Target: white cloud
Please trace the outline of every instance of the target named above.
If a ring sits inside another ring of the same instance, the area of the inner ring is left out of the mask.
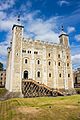
[[[10,30],[10,29],[12,26],[14,22],[10,20],[4,20],[0,21],[0,31],[3,31],[1,30],[6,31]]]
[[[0,56],[4,56],[2,55],[6,56],[7,54],[7,46],[8,48],[10,43],[11,37],[11,33],[8,33],[6,37],[6,38],[7,39],[2,42],[0,42]]]
[[[11,33],[9,32],[6,37],[6,41],[5,39],[4,42],[0,42],[0,62],[2,62],[4,64],[4,68],[6,68],[7,56],[7,49],[10,45],[11,35]]]
[[[77,45],[77,46],[73,43],[72,42],[71,49],[71,53],[72,57],[70,58],[72,58],[72,62],[73,68],[78,68],[80,65],[80,45]]]
[[[47,20],[43,20],[42,18],[38,18],[38,13],[39,15],[40,11],[36,11],[34,12],[25,14],[27,13],[24,13],[21,17],[22,22],[24,26],[24,30],[27,37],[32,37],[34,34],[34,38],[37,39],[38,39],[51,42],[56,42],[57,44],[58,40],[58,33],[54,32],[55,28],[56,29],[57,26],[56,22],[57,24],[57,19],[54,17],[51,18]],[[4,62],[4,64],[6,63],[4,59],[2,58],[6,58],[7,54],[7,48],[9,45],[11,37],[11,29],[14,23],[15,24],[17,21],[17,16],[16,18],[14,13],[9,14],[7,19],[7,16],[5,12],[0,12],[0,16],[2,16],[2,19],[0,19],[0,31],[6,31],[10,34],[7,34],[6,38],[7,39],[3,41],[5,42],[1,42],[0,45],[0,56],[1,56],[0,60]]]
[[[67,29],[68,34],[75,31],[75,27],[69,26]]]
[[[58,40],[58,33],[55,33],[54,30],[56,27],[56,23],[54,22],[53,21],[52,17],[51,19],[45,21],[41,19],[37,19],[32,21],[30,24],[29,29],[30,32],[35,34],[35,39],[38,39],[51,42],[56,43],[60,42]]]
[[[0,10],[5,10],[12,7],[15,3],[15,0],[5,0],[7,1],[3,0],[0,4]]]
[[[12,26],[13,26],[13,24],[17,23],[17,18],[14,16],[16,15],[10,14],[11,15],[7,17],[7,14],[3,12],[0,12],[1,14],[0,15],[2,15],[2,18],[0,20],[0,31],[8,31],[9,32],[10,31]]]
[[[77,54],[80,54],[80,45],[78,45],[72,44],[70,48],[71,48],[71,55],[74,56]]]
[[[7,56],[7,48],[9,45],[8,41],[3,41],[5,42],[0,43],[0,63],[1,61],[4,65],[4,67],[6,67],[6,63],[7,59],[6,60]]]
[[[25,31],[28,36],[33,37],[36,39],[40,39],[41,40],[53,42],[58,43],[58,33],[55,32],[55,29],[57,29],[57,17],[52,17],[46,20],[43,19],[38,17],[38,16],[40,12],[41,11],[34,11],[36,12],[29,13],[25,15],[24,13],[23,16],[21,18],[24,25],[24,26],[28,26],[23,28],[25,29]]]
[[[58,3],[58,5],[62,6],[65,5],[69,5],[70,3],[68,1],[64,0],[59,0]]]
[[[5,19],[6,17],[6,13],[2,11],[0,11],[0,19]]]
[[[79,66],[80,64],[80,54],[76,54],[72,56],[72,60],[73,66],[74,64]]]
[[[56,33],[49,31],[51,32],[46,33],[48,32],[44,33],[46,34],[38,35],[34,38],[37,39],[49,42],[58,43],[59,42],[58,38],[58,34],[54,34]]]
[[[75,34],[75,39],[78,41],[80,41],[80,34],[76,35]]]

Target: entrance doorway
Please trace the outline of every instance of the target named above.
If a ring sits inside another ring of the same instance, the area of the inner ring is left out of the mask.
[[[24,71],[24,79],[28,79],[28,71]]]

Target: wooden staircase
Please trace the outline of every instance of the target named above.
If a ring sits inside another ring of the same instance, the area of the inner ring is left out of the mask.
[[[50,96],[63,96],[65,95],[61,92],[57,90],[55,90],[49,87],[44,84],[41,84],[37,82],[34,80],[23,80],[22,83],[22,92],[25,98],[26,97],[37,97]]]

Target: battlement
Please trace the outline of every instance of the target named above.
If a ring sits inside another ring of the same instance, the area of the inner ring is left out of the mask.
[[[56,47],[57,45],[57,47],[60,46],[62,46],[58,43],[51,42],[39,40],[30,38],[23,38],[23,43],[26,43],[30,44],[28,43],[36,44],[34,43],[44,45],[48,45]]]

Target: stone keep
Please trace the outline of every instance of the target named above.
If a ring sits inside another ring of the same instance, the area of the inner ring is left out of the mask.
[[[7,66],[7,70],[6,75],[7,73],[6,80],[6,89],[7,89],[11,92],[22,92],[22,81],[25,79],[31,79],[55,89],[69,89],[73,88],[73,83],[72,68],[71,57],[69,45],[68,35],[62,30],[59,37],[60,43],[58,44],[48,43],[43,41],[37,40],[33,40],[29,38],[24,39],[26,38],[23,37],[23,31],[24,27],[20,25],[14,25],[12,29],[12,38],[10,47],[8,49],[8,55]]]

